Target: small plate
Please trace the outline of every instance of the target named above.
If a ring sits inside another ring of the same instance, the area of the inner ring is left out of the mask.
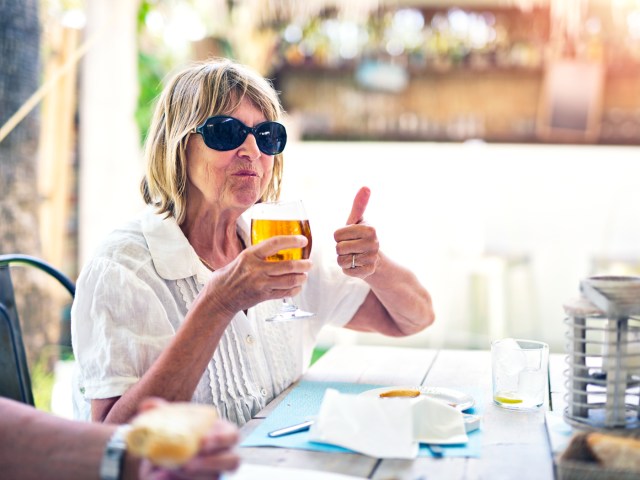
[[[394,390],[416,390],[420,391],[422,395],[428,396],[435,399],[443,401],[457,409],[463,411],[470,409],[475,403],[473,397],[465,393],[451,389],[439,387],[415,386],[391,386],[389,387],[378,388],[362,392],[361,395],[374,396],[378,396],[383,393]]]

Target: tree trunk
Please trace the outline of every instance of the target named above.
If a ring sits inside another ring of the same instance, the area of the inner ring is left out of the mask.
[[[39,236],[37,178],[36,174],[39,126],[38,111],[34,108],[0,144],[0,253],[22,253],[40,256]],[[39,0],[0,0],[0,127],[4,124],[39,87],[40,73],[40,30],[38,10]],[[43,273],[29,268],[13,268],[14,286],[23,335],[31,364],[44,345],[52,343],[51,339],[57,330],[59,316],[51,315],[51,297],[45,293],[45,281],[49,280]],[[52,325],[52,316],[56,320]]]
[[[38,122],[37,111],[32,111],[0,144],[0,252],[6,253],[13,252],[38,253],[36,175]],[[39,81],[39,47],[40,39],[37,0],[0,0],[0,92],[0,126],[4,124],[37,89]]]

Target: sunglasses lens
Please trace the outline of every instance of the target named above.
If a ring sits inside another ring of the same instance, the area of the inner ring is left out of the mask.
[[[248,132],[240,121],[230,117],[211,117],[205,124],[202,132],[205,144],[210,148],[220,151],[227,151],[238,147],[243,143],[247,136]]]
[[[201,132],[205,143],[209,148],[220,151],[228,151],[239,147],[244,142],[248,135],[252,130],[233,117],[217,116],[208,119],[199,131]],[[260,151],[268,155],[273,155],[281,153],[284,149],[287,139],[286,128],[281,124],[276,122],[268,121],[257,125],[253,131],[258,147]]]
[[[269,155],[273,155],[281,153],[283,151],[286,144],[287,136],[285,127],[277,122],[264,122],[256,127],[255,132],[256,141],[259,148],[262,152]]]

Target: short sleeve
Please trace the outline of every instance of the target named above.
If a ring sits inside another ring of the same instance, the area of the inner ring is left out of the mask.
[[[71,316],[72,342],[75,356],[79,367],[78,387],[87,400],[120,396],[146,372],[174,335],[175,330],[168,320],[166,308],[159,299],[153,287],[145,278],[154,278],[144,274],[144,268],[153,268],[149,265],[133,269],[107,258],[96,258],[87,265],[79,277]],[[151,323],[146,319],[155,319]]]
[[[331,261],[323,257],[323,252],[318,248],[315,256],[311,255],[314,265],[307,282],[297,300],[304,309],[315,313],[318,320],[325,324],[341,327],[350,321],[364,301],[370,289],[367,283],[360,279],[345,275],[335,261]]]

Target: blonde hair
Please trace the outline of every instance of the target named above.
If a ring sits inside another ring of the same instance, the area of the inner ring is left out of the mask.
[[[186,208],[187,167],[186,148],[189,135],[210,116],[228,114],[234,111],[244,99],[248,99],[269,121],[276,121],[282,116],[282,109],[276,92],[270,82],[248,67],[223,58],[215,58],[202,62],[195,63],[176,74],[164,89],[157,102],[144,149],[146,172],[141,184],[141,192],[146,203],[156,205],[159,212],[174,216],[179,225],[184,219]],[[283,162],[282,153],[274,156],[272,177],[260,201],[270,201],[279,199]]]

